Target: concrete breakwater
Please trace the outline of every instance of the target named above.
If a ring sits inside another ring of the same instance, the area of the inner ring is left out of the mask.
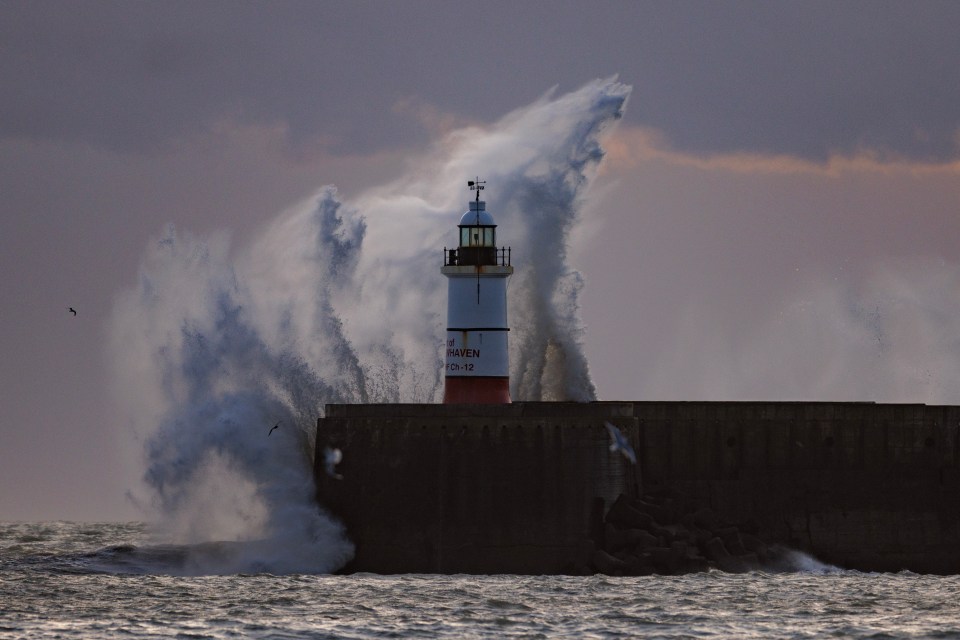
[[[608,455],[609,436],[603,421],[615,423],[636,443],[638,435],[630,404],[517,403],[501,405],[330,405],[317,427],[318,460],[327,446],[340,448],[344,456],[337,470],[344,478],[338,481],[319,467],[316,474],[319,502],[342,520],[358,551],[347,570],[386,573],[493,573],[548,574],[579,571],[588,563],[606,506],[639,481],[635,468],[619,455]]]
[[[763,558],[774,545],[785,545],[842,567],[864,570],[960,573],[960,407],[858,403],[759,402],[651,402],[517,403],[506,405],[330,405],[318,423],[316,479],[319,503],[343,520],[358,552],[346,570],[385,573],[581,573],[585,571],[630,572],[628,559],[636,572],[668,573],[714,566],[733,570]],[[605,421],[617,425],[635,446],[639,461],[635,466],[610,448]],[[326,474],[322,463],[324,447],[341,448],[340,480]],[[651,518],[650,527],[638,527],[624,505]]]
[[[646,490],[667,489],[679,491],[729,521],[747,524],[761,538],[814,554],[820,560],[846,568],[873,571],[911,570],[920,573],[960,574],[960,407],[908,404],[777,402],[634,402],[634,415],[639,420],[643,480]]]

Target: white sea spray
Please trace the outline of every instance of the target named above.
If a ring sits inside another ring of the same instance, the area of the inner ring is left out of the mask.
[[[516,400],[591,400],[597,396],[583,351],[578,299],[583,279],[568,262],[567,247],[588,187],[603,156],[601,137],[622,114],[631,88],[607,78],[557,98],[550,94],[487,127],[473,127],[448,134],[405,176],[344,201],[333,186],[322,187],[312,199],[277,216],[248,246],[232,247],[226,233],[200,238],[171,227],[148,248],[137,285],[117,297],[110,330],[114,385],[128,424],[143,444],[145,489],[131,493],[157,523],[158,539],[193,545],[215,541],[241,542],[228,553],[209,554],[195,569],[202,573],[246,571],[330,572],[344,565],[353,553],[344,529],[315,504],[312,468],[314,426],[326,403],[440,401],[446,282],[439,273],[443,246],[456,244],[455,226],[466,203],[465,179],[481,175],[487,182],[485,198],[517,270],[508,294],[511,335],[511,393]]]

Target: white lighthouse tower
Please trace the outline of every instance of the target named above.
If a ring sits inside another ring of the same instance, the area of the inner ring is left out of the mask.
[[[491,404],[510,403],[507,308],[506,296],[507,280],[513,271],[510,261],[510,249],[496,247],[496,224],[479,196],[485,182],[479,180],[467,182],[470,189],[476,191],[476,197],[459,221],[459,246],[455,249],[445,249],[444,265],[441,271],[448,279],[448,304],[444,404],[480,403]]]

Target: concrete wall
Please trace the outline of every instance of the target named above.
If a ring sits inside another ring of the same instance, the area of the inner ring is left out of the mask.
[[[636,442],[638,434],[631,404],[520,403],[509,405],[328,405],[326,417],[318,421],[317,446],[319,460],[325,445],[340,448],[344,457],[337,470],[344,478],[338,481],[317,469],[318,501],[343,520],[357,548],[356,558],[346,570],[385,573],[498,573],[549,574],[573,571],[586,566],[605,506],[636,484],[636,468],[609,450],[609,437],[603,421],[615,422]]]
[[[380,572],[553,573],[571,571],[586,561],[602,512],[621,491],[633,494],[663,490],[679,492],[692,503],[708,506],[732,524],[753,528],[767,542],[783,542],[840,566],[865,570],[960,573],[960,407],[858,403],[748,402],[637,402],[629,403],[516,403],[509,405],[331,405],[317,426],[318,461],[326,444],[343,450],[342,481],[328,477],[317,467],[318,500],[345,522],[358,554],[348,570]],[[605,419],[621,427],[635,444],[641,461],[635,468],[610,451]]]
[[[731,521],[756,524],[762,539],[782,542],[810,552],[823,561],[861,570],[960,573],[960,407],[861,403],[667,402],[636,402],[633,409],[640,426],[642,477],[648,491],[664,486],[688,494]]]

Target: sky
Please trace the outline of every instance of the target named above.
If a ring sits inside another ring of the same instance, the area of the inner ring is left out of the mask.
[[[118,399],[117,372],[111,363],[116,302],[137,284],[145,253],[170,224],[200,237],[222,233],[234,247],[253,243],[280,214],[332,184],[346,201],[400,180],[455,133],[489,127],[517,109],[611,77],[632,88],[623,117],[602,139],[606,154],[585,197],[567,248],[570,264],[582,274],[582,345],[598,397],[605,400],[836,400],[957,404],[960,398],[960,89],[960,4],[951,1],[707,2],[236,2],[12,2],[0,3],[0,297],[2,444],[0,448],[0,520],[121,520],[137,517],[127,491],[144,471],[117,405],[136,406],[136,396]]]

